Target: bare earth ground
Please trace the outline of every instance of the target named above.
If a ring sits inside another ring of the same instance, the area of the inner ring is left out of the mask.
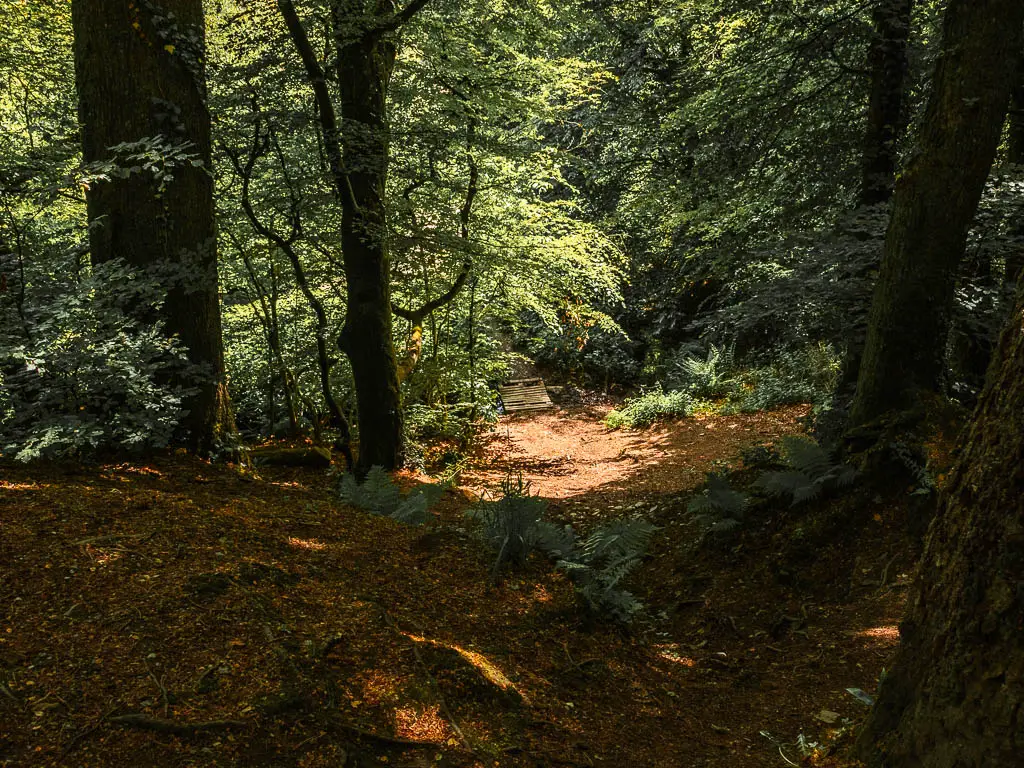
[[[865,711],[845,688],[871,690],[897,639],[895,626],[913,556],[900,537],[901,511],[881,501],[834,502],[835,509],[857,522],[836,546],[794,547],[785,516],[756,522],[723,545],[696,547],[684,509],[690,493],[714,466],[739,465],[739,448],[799,430],[800,407],[768,414],[688,420],[639,432],[606,432],[599,411],[560,412],[503,421],[464,482],[477,493],[494,488],[509,471],[523,471],[535,491],[551,500],[551,515],[583,527],[623,514],[642,513],[661,527],[634,590],[650,607],[650,617],[630,633],[584,617],[566,578],[539,560],[493,587],[488,580],[492,556],[465,531],[466,493],[451,491],[427,529],[413,529],[338,504],[330,480],[315,471],[242,472],[177,456],[158,461],[87,468],[0,468],[0,766],[622,766],[680,768],[800,764],[796,738],[818,741]]]

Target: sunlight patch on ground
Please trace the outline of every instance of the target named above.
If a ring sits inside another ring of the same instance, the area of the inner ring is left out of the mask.
[[[46,488],[50,486],[33,483],[19,483],[0,481],[0,490],[15,490],[19,491],[28,490],[38,490]]]
[[[420,636],[407,633],[402,633],[412,641],[450,650],[459,654],[464,660],[475,668],[486,679],[500,689],[514,691],[528,704],[528,697],[494,664],[483,655],[475,651],[469,650],[454,644],[450,644]]]
[[[891,645],[897,645],[899,642],[899,629],[898,625],[882,625],[858,632],[857,636],[868,639],[880,644]]]
[[[425,709],[421,709],[413,706],[405,706],[398,708],[395,712],[395,731],[397,736],[410,740],[437,743],[444,743],[450,738],[450,728],[440,715],[438,705],[434,705]]]
[[[288,544],[297,548],[316,551],[322,551],[326,549],[327,545],[320,541],[313,539],[304,539],[296,537],[289,537],[287,540]]]
[[[696,661],[689,657],[681,655],[678,651],[678,645],[674,644],[655,645],[656,654],[660,659],[691,668],[696,666]]]

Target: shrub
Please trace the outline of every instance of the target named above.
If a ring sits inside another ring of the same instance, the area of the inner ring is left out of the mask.
[[[769,366],[751,369],[746,376],[753,386],[737,400],[739,411],[750,412],[765,410],[782,405],[798,403],[809,403],[820,405],[827,403],[837,384],[842,360],[831,345],[820,343],[795,352],[781,350]]]
[[[790,436],[782,439],[782,455],[788,467],[785,471],[766,472],[756,481],[755,486],[771,496],[790,497],[793,507],[816,498],[823,493],[830,493],[851,487],[857,476],[856,470],[848,465],[834,462],[827,452],[813,440],[804,437]]]
[[[633,428],[645,427],[662,418],[683,417],[689,415],[693,406],[693,399],[689,393],[679,390],[665,393],[659,385],[657,389],[646,392],[635,398],[627,400],[623,408],[611,411],[605,422],[609,428],[616,429],[624,427]]]
[[[432,485],[422,486],[405,495],[401,491],[386,471],[378,466],[373,466],[361,484],[353,474],[344,475],[339,486],[339,495],[343,501],[369,513],[390,518],[398,522],[410,525],[422,525],[429,519],[429,508],[445,490],[445,485]]]
[[[184,412],[183,405],[202,373],[188,364],[183,347],[146,318],[157,316],[166,291],[165,278],[130,269],[119,261],[96,265],[81,281],[53,279],[53,285],[33,286],[36,301],[25,309],[24,323],[0,323],[0,346],[6,349],[0,361],[0,444],[4,453],[20,461],[77,457],[103,450],[139,451],[168,445]]]

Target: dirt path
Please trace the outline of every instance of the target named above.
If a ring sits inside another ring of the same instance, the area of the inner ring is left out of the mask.
[[[669,424],[657,424],[645,430],[610,430],[602,423],[610,408],[570,409],[504,417],[486,442],[484,452],[472,470],[463,475],[463,484],[478,495],[493,492],[507,475],[521,473],[533,492],[560,503],[565,509],[598,511],[629,497],[679,495],[700,485],[710,470],[739,464],[740,451],[745,447],[802,431],[797,420],[808,414],[808,406],[798,405],[764,413],[709,417],[699,415]]]

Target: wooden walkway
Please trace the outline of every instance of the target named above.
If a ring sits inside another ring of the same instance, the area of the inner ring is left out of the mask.
[[[505,413],[511,413],[524,411],[549,409],[554,407],[542,379],[538,378],[513,380],[498,389]]]

